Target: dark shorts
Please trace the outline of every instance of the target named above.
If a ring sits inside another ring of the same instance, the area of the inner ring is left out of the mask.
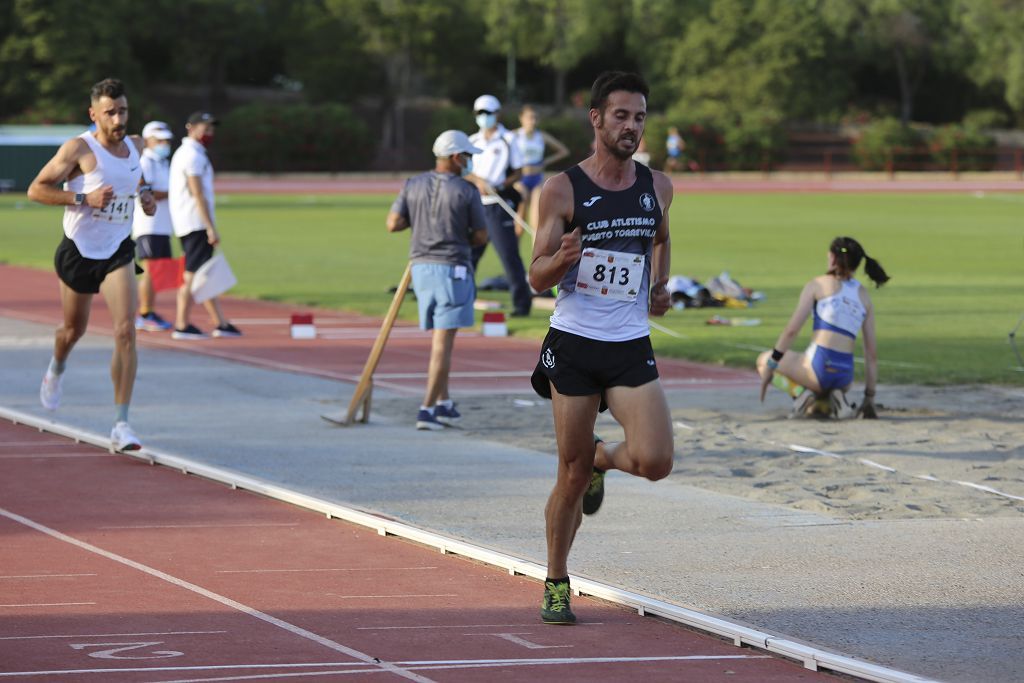
[[[185,258],[185,271],[194,273],[213,256],[214,250],[213,245],[209,244],[206,230],[199,230],[180,237],[180,241]]]
[[[100,292],[100,285],[108,274],[134,261],[134,243],[130,237],[125,239],[108,259],[92,259],[82,256],[74,242],[65,236],[59,245],[54,256],[54,263],[57,275],[72,290],[81,294],[94,294]]]
[[[542,344],[540,358],[530,380],[537,394],[545,398],[551,398],[550,382],[560,394],[571,396],[586,396],[598,394],[602,396],[601,411],[607,408],[603,393],[607,388],[617,386],[635,387],[656,380],[659,376],[649,336],[622,342],[599,341],[551,328]]]
[[[170,235],[161,235],[151,234],[149,235],[140,235],[136,241],[136,247],[137,255],[140,260],[144,260],[158,258],[172,258]]]

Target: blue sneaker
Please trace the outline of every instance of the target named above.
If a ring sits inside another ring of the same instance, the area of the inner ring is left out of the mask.
[[[460,413],[455,409],[457,404],[452,403],[451,408],[439,403],[435,405],[434,414],[437,420],[443,424],[454,426],[460,421],[461,417]]]
[[[155,312],[150,312],[136,317],[135,325],[137,330],[142,330],[154,332],[165,331],[172,329],[173,325],[165,320]]]
[[[444,425],[438,421],[436,415],[425,409],[418,410],[416,425],[417,430],[440,430],[444,429]]]

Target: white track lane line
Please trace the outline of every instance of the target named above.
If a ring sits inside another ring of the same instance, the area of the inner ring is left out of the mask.
[[[164,632],[119,633],[81,634],[53,635],[13,636],[0,637],[0,641],[15,640],[61,639],[80,638],[119,637],[129,637],[163,635],[190,635],[223,634],[229,632],[225,630],[216,630],[214,631],[186,631]]]
[[[187,529],[210,528],[253,528],[276,527],[297,527],[300,523],[227,523],[225,524],[188,524],[166,525],[129,525],[107,526],[97,527],[102,530],[108,530],[119,529],[123,530],[142,529]]]
[[[369,571],[373,572],[382,571],[403,571],[426,570],[435,570],[439,568],[435,566],[422,566],[420,567],[378,567],[356,568],[303,568],[281,569],[251,569],[229,570],[218,570],[214,573],[223,574],[264,573],[317,572],[358,572]]]
[[[226,597],[148,566],[80,540],[0,507],[0,515],[56,539],[145,573],[261,620],[288,632],[354,658],[362,662],[373,665],[401,677],[421,683],[433,683],[430,679],[405,670],[393,664],[377,660],[371,656]]]
[[[0,575],[0,579],[24,579],[47,578],[83,577],[86,576],[96,576],[99,574],[93,573],[74,573],[70,574],[42,574],[20,575]],[[1,641],[4,638],[0,638]]]
[[[410,669],[425,670],[450,670],[492,668],[516,666],[557,666],[589,664],[670,662],[687,661],[705,661],[751,659],[766,659],[771,657],[764,655],[739,655],[699,656],[598,658],[590,659],[564,659],[480,660],[461,660],[434,663],[420,662],[407,664]],[[359,674],[371,673],[364,669],[344,669],[340,670],[247,675],[211,678],[201,678],[179,679],[162,683],[204,683],[257,680],[271,678],[294,678],[312,676]]]

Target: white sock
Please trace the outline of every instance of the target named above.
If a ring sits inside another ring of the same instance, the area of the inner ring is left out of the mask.
[[[443,400],[438,400],[435,405],[444,407],[449,409],[453,407],[453,401],[450,399]]]
[[[421,404],[420,410],[424,410],[428,412],[432,415],[433,415],[435,411],[434,407],[429,407],[422,405]]]

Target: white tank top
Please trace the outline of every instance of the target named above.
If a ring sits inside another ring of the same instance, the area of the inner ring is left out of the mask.
[[[514,140],[520,151],[522,156],[524,166],[539,166],[544,160],[545,143],[543,136],[539,130],[535,130],[532,135],[528,135],[521,129],[517,129]]]
[[[859,295],[860,282],[852,278],[842,282],[840,290],[832,295],[821,299],[816,302],[814,310],[814,329],[822,329],[840,333],[855,339],[863,324],[866,314],[866,310]]]
[[[130,154],[125,158],[119,158],[107,151],[88,130],[81,135],[95,156],[96,164],[92,171],[65,182],[66,190],[78,193],[88,193],[102,186],[111,185],[114,193],[112,201],[102,210],[86,205],[65,207],[63,226],[65,235],[74,242],[80,253],[87,258],[100,260],[108,258],[115,253],[119,245],[131,234],[134,200],[142,173],[138,151],[130,139],[124,139]]]

